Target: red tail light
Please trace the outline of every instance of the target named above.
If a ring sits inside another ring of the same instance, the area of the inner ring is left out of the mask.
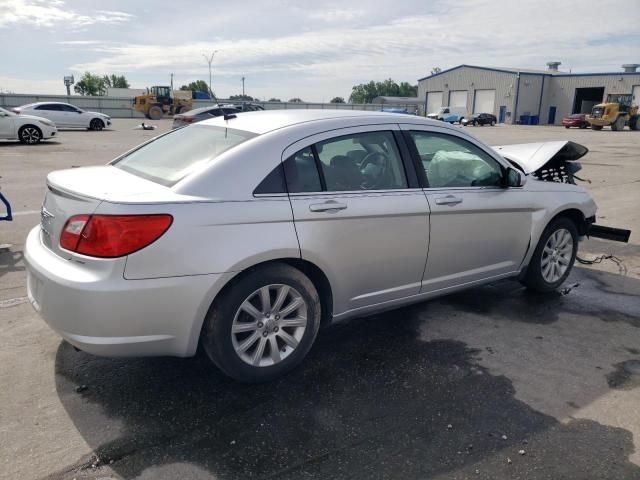
[[[173,217],[167,214],[160,214],[156,215],[76,215],[67,220],[60,237],[60,246],[65,249],[89,256],[105,258],[113,258],[127,255],[146,247],[152,243],[165,233],[172,223]]]

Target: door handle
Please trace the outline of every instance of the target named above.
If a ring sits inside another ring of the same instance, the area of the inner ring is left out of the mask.
[[[321,212],[334,211],[343,210],[347,208],[346,204],[336,202],[336,201],[331,200],[320,204],[313,204],[309,205],[310,211],[315,212]]]
[[[438,205],[455,205],[460,203],[463,201],[462,198],[454,196],[455,195],[448,195],[444,197],[439,197],[435,199],[435,203]]]

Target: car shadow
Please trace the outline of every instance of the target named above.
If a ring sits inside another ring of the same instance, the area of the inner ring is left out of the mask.
[[[56,140],[46,139],[34,144],[24,144],[17,140],[0,140],[0,147],[5,148],[22,147],[35,148],[39,148],[44,147],[49,144],[50,145],[58,145],[62,143]]]
[[[23,260],[23,251],[12,251],[8,249],[0,249],[0,278],[7,274],[11,272],[21,272],[25,271],[25,268]]]
[[[508,376],[493,374],[479,364],[480,352],[459,341],[445,339],[426,341],[421,337],[427,318],[437,312],[440,321],[454,321],[467,310],[507,322],[537,322],[544,328],[558,320],[558,312],[573,312],[572,293],[531,296],[513,283],[499,283],[435,301],[343,323],[324,329],[303,365],[284,378],[267,384],[245,385],[234,382],[217,371],[202,353],[193,358],[107,359],[78,352],[62,341],[55,358],[56,389],[62,405],[94,453],[49,478],[96,478],[112,472],[125,478],[191,478],[198,479],[273,478],[492,478],[597,478],[601,479],[640,478],[640,468],[627,460],[634,449],[631,432],[584,419],[561,422],[516,398],[514,385]],[[601,284],[611,281],[606,275],[596,277]]]

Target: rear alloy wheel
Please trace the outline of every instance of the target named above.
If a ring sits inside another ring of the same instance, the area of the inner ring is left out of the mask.
[[[28,144],[36,144],[40,142],[42,138],[42,134],[41,130],[37,127],[30,125],[25,125],[20,128],[19,133],[19,139],[21,143]]]
[[[616,121],[612,123],[611,128],[614,131],[620,131],[624,130],[625,120],[623,116],[619,116],[616,120]]]
[[[90,121],[90,125],[89,130],[99,131],[103,130],[105,126],[104,122],[100,119],[95,118]]]
[[[523,283],[530,289],[539,292],[549,292],[554,290],[566,280],[573,266],[577,252],[578,240],[578,234],[577,229],[573,221],[565,217],[560,217],[550,223],[544,231],[530,261]]]
[[[251,383],[272,380],[288,372],[300,363],[309,351],[318,331],[320,323],[320,301],[313,283],[300,271],[287,265],[272,265],[248,274],[235,283],[214,302],[204,326],[201,341],[204,349],[212,360],[224,373],[237,380]]]

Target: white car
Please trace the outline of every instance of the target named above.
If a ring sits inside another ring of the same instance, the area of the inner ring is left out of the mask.
[[[126,153],[107,165],[72,169],[49,173],[40,224],[31,231],[25,244],[29,299],[48,324],[70,343],[87,352],[106,356],[194,355],[199,343],[223,372],[242,381],[265,381],[283,374],[300,363],[312,345],[321,323],[367,315],[505,278],[518,278],[530,289],[549,293],[567,279],[575,259],[579,239],[591,231],[597,208],[588,192],[572,183],[573,163],[589,150],[570,141],[490,148],[460,128],[414,116],[372,112],[316,110],[276,110],[218,117],[172,131]]]
[[[58,128],[86,128],[90,130],[101,130],[111,126],[111,117],[105,114],[97,112],[85,111],[68,103],[54,102],[38,102],[17,107],[13,109],[14,113],[35,115],[46,118],[54,122]]]
[[[43,140],[53,138],[57,133],[56,125],[48,119],[30,115],[17,115],[0,107],[0,139],[13,140],[18,140],[23,143],[28,144],[35,144]]]

